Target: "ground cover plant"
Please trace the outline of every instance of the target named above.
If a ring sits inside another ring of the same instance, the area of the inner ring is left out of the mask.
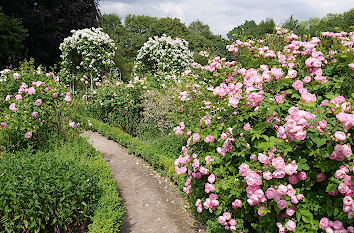
[[[78,137],[68,142],[51,145],[52,151],[39,151],[34,154],[30,151],[22,151],[12,154],[2,154],[0,168],[1,177],[0,181],[1,193],[0,198],[1,202],[0,215],[0,231],[5,232],[85,232],[88,225],[89,232],[118,232],[123,219],[124,211],[116,188],[117,186],[107,165],[99,152],[95,151],[83,138]]]
[[[194,69],[181,84],[181,90],[178,94],[180,123],[174,129],[175,134],[185,137],[187,142],[175,164],[176,174],[187,174],[187,178],[183,189],[192,199],[201,218],[208,220],[209,232],[233,231],[238,232],[319,232],[354,232],[352,216],[354,209],[353,200],[354,192],[352,179],[354,171],[352,154],[354,117],[353,110],[353,50],[354,34],[344,32],[338,33],[324,32],[320,38],[315,37],[302,40],[296,35],[284,29],[276,28],[277,34],[260,41],[237,41],[227,47],[228,51],[241,54],[249,59],[243,59],[241,64],[218,57],[210,60],[208,65],[204,66],[193,64]]]

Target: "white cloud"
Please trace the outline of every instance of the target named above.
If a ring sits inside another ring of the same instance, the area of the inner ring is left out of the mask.
[[[184,20],[184,13],[183,8],[182,10],[183,5],[172,2],[162,2],[158,4],[157,10],[163,11],[163,16],[168,17],[175,17],[180,18],[183,22]]]
[[[350,10],[353,5],[353,0],[343,0],[339,1],[329,0],[106,0],[101,2],[101,13],[116,13],[124,19],[127,14],[146,15],[156,17],[178,17],[187,25],[193,21],[198,19],[209,25],[211,30],[216,34],[220,34],[224,36],[234,27],[243,24],[245,20],[254,20],[258,22],[267,18],[273,18],[278,25],[285,21],[291,15],[300,20],[307,20],[312,17],[322,17],[329,13],[340,13]]]

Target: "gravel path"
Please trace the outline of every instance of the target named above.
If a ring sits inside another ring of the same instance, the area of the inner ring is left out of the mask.
[[[197,221],[187,212],[185,201],[178,193],[179,192],[175,186],[165,178],[161,176],[156,172],[143,160],[127,153],[123,148],[113,141],[106,138],[95,132],[88,131],[83,133],[83,136],[88,138],[89,142],[104,155],[106,161],[112,171],[113,176],[119,185],[118,189],[126,205],[127,214],[126,219],[122,227],[122,233],[180,233],[188,233],[205,232],[205,230],[198,226]]]

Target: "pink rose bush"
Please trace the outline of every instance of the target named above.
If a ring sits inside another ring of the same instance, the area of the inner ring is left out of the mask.
[[[69,123],[67,118],[71,101],[67,98],[71,94],[63,88],[53,73],[45,73],[40,68],[36,70],[30,65],[25,66],[16,71],[9,70],[6,75],[7,81],[3,83],[0,89],[1,106],[0,120],[1,124],[0,133],[0,145],[10,151],[28,147],[26,146],[36,147],[45,143],[49,136],[60,137],[67,135],[71,135],[75,130],[69,130]]]
[[[177,175],[185,175],[187,180],[183,189],[190,197],[195,204],[197,212],[209,220],[208,224],[218,225],[218,232],[228,231],[241,232],[310,232],[353,232],[354,202],[354,185],[352,181],[354,169],[352,148],[353,142],[354,113],[351,60],[353,56],[354,33],[340,34],[325,33],[319,38],[314,37],[304,41],[294,34],[278,27],[276,34],[261,42],[249,41],[243,42],[238,40],[227,47],[227,51],[251,58],[243,64],[217,57],[209,61],[208,66],[192,65],[194,69],[186,74],[191,78],[183,80],[176,94],[179,111],[177,118],[181,123],[174,129],[174,133],[186,138],[186,144],[174,164]],[[198,84],[198,89],[192,88]]]

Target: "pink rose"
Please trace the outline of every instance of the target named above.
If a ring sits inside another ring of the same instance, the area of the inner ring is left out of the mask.
[[[340,230],[344,229],[342,222],[338,221],[334,221],[332,225],[332,228],[334,228],[334,230]]]
[[[28,139],[32,137],[32,133],[31,132],[27,132],[25,135],[26,138]]]
[[[292,175],[288,177],[288,180],[290,184],[294,185],[298,183],[298,177],[296,175]]]
[[[17,79],[21,76],[17,73],[14,73],[13,76],[14,79]]]
[[[317,173],[316,176],[316,182],[323,182],[326,178],[325,174],[323,173]]]
[[[204,139],[204,140],[206,143],[210,143],[214,141],[214,137],[210,135],[208,137],[207,135]]]
[[[227,225],[227,224],[226,220],[224,216],[219,216],[218,220],[219,224],[223,225]]]
[[[225,212],[224,211],[223,216],[226,220],[230,220],[231,218],[231,213],[229,212]]]
[[[295,90],[299,90],[303,88],[303,82],[299,80],[296,80],[292,85],[292,86]]]
[[[305,77],[303,82],[306,83],[312,82],[310,81],[312,80],[311,76],[307,76]]]
[[[21,101],[22,100],[22,96],[19,94],[18,93],[15,97],[15,98],[17,101]]]
[[[52,94],[52,98],[57,98],[58,96],[58,92],[57,94],[56,92]]]
[[[30,87],[27,91],[28,94],[35,94],[36,91],[34,87]]]
[[[32,115],[33,119],[34,118],[38,117],[38,112],[33,112]]]
[[[277,194],[276,190],[272,187],[271,187],[267,189],[265,195],[267,199],[273,199]]]
[[[291,220],[289,220],[285,225],[286,228],[290,231],[295,231],[296,227],[296,223]]]
[[[175,127],[173,131],[174,131],[175,135],[183,135],[183,132],[180,126],[176,127]]]
[[[301,141],[305,139],[306,137],[306,132],[304,131],[300,131],[295,134],[295,139],[299,141]]]
[[[283,158],[282,157],[278,157],[274,159],[272,159],[272,165],[277,169],[284,169],[285,167],[285,163]]]
[[[345,141],[346,139],[346,134],[344,132],[338,131],[337,132],[336,131],[334,135],[335,137],[338,141]]]
[[[70,102],[71,100],[71,99],[70,95],[67,94],[64,99],[65,101]],[[70,93],[69,92],[69,94],[70,94]]]
[[[252,129],[250,124],[248,123],[246,123],[243,127],[244,130],[247,131]]]
[[[282,178],[286,175],[284,170],[283,169],[279,169],[275,171],[274,171],[272,175],[273,175],[273,178],[281,179]]]
[[[328,218],[321,218],[320,223],[320,228],[323,229],[327,229],[325,228],[329,227],[329,225],[330,223]]]
[[[215,176],[216,175],[212,174],[208,177],[208,182],[210,183],[214,183],[215,181]]]
[[[195,133],[192,135],[193,143],[193,144],[197,143],[200,139],[201,138],[199,134],[200,133]]]
[[[350,190],[349,186],[344,183],[340,183],[338,187],[338,191],[343,194],[348,194],[346,193],[350,192]]]
[[[285,207],[286,209],[287,203],[288,202],[282,199],[278,201],[277,200],[277,205],[279,209],[283,210]]]
[[[230,226],[236,226],[237,222],[235,219],[230,219],[230,221],[228,222]]]
[[[19,109],[17,108],[15,103],[12,103],[9,107],[10,110],[14,112],[15,112]]]
[[[289,208],[286,210],[286,214],[290,217],[294,215],[295,213],[295,212],[294,208]]]
[[[236,199],[233,203],[232,201],[232,206],[235,210],[236,209],[242,206],[242,201],[238,199]]]
[[[307,178],[306,173],[305,172],[301,172],[297,174],[297,177],[301,180],[306,180]]]
[[[40,106],[38,105],[42,104],[42,100],[41,99],[37,99],[35,102],[35,106]]]
[[[6,129],[7,128],[7,124],[5,122],[1,122],[0,125],[1,128]]]
[[[269,160],[268,161],[268,156],[264,154],[260,153],[259,152],[258,157],[259,162],[263,163],[267,163]]]

